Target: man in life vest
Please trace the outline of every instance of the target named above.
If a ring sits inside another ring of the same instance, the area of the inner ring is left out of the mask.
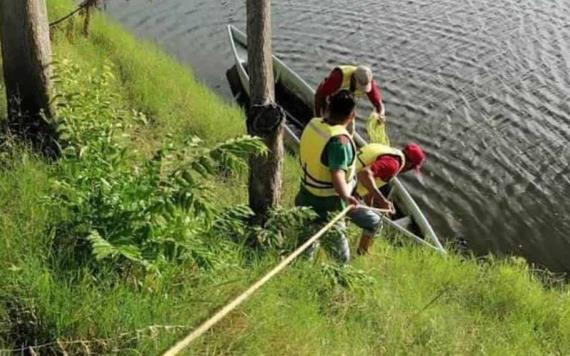
[[[407,145],[401,150],[388,146],[376,143],[372,143],[361,147],[357,154],[356,161],[356,169],[358,182],[355,190],[353,194],[357,199],[363,199],[367,205],[383,209],[395,210],[392,204],[381,192],[380,189],[388,184],[390,180],[399,174],[413,169],[418,173],[425,160],[425,155],[421,148],[415,143],[411,143]],[[373,241],[372,237],[363,235],[359,244],[358,251],[361,255],[367,253]]]
[[[356,96],[362,96],[366,95],[372,104],[379,119],[384,121],[384,107],[382,103],[382,97],[379,89],[373,77],[371,69],[366,66],[343,65],[334,68],[324,80],[319,85],[316,91],[314,100],[315,114],[318,118],[324,116],[327,108],[327,100],[334,94],[341,90],[348,90]]]
[[[354,95],[346,90],[342,90],[330,98],[328,114],[323,118],[313,118],[306,126],[301,136],[300,142],[301,186],[295,202],[297,206],[311,207],[318,215],[317,224],[327,221],[329,213],[340,211],[348,205],[356,206],[350,211],[349,216],[357,225],[361,227],[367,236],[373,236],[380,225],[380,219],[378,215],[363,206],[358,206],[359,202],[352,194],[356,181],[355,169],[356,146],[346,127],[356,118]],[[348,241],[346,235],[344,221],[336,225],[336,233],[327,235],[322,241],[323,245],[333,258],[342,263],[348,262],[350,255]],[[313,246],[312,253],[317,247]]]

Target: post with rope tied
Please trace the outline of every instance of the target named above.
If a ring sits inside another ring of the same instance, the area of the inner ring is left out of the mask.
[[[247,22],[248,67],[250,79],[250,107],[247,114],[247,130],[250,135],[260,137],[268,148],[268,154],[264,156],[254,156],[250,157],[249,192],[249,204],[255,215],[255,223],[262,223],[265,219],[269,210],[278,203],[282,191],[283,143],[283,126],[285,115],[283,109],[275,103],[274,82],[271,48],[271,7],[270,0],[246,0]]]

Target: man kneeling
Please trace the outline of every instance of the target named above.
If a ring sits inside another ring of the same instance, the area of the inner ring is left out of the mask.
[[[418,173],[425,159],[425,154],[417,144],[411,143],[407,145],[401,150],[388,146],[375,143],[364,145],[360,148],[357,154],[356,167],[358,182],[354,195],[358,199],[363,199],[366,204],[373,207],[395,211],[392,203],[381,193],[380,189],[387,186],[391,180],[399,174],[414,169]],[[363,254],[367,253],[373,241],[373,235],[369,235],[363,234],[358,247],[358,253]]]
[[[327,220],[329,213],[339,211],[345,208],[347,204],[355,205],[348,215],[359,227],[363,228],[363,238],[366,236],[372,238],[380,224],[380,217],[374,212],[359,205],[359,201],[351,195],[355,182],[355,165],[356,147],[351,135],[347,130],[347,126],[351,124],[356,117],[354,95],[345,89],[330,97],[328,116],[323,118],[313,118],[307,125],[302,134],[300,142],[300,160],[302,173],[300,190],[296,198],[296,205],[310,207],[319,215],[317,223],[321,224]],[[323,244],[333,258],[342,263],[348,262],[350,255],[348,241],[346,235],[346,227],[343,221],[336,225],[336,234],[329,234],[323,239]]]

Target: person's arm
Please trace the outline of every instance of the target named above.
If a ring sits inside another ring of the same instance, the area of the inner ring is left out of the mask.
[[[384,117],[385,113],[385,109],[383,104],[382,101],[382,96],[380,91],[375,80],[373,80],[372,83],[372,88],[370,92],[367,95],[370,101],[374,107],[377,113],[379,113],[381,117]]]
[[[384,196],[378,189],[374,180],[373,174],[370,168],[366,167],[359,172],[357,176],[358,180],[368,191],[371,195],[375,206],[377,203],[378,208],[394,211],[393,204],[387,199]]]
[[[326,101],[328,97],[338,90],[342,84],[342,73],[338,69],[334,69],[319,85],[315,93],[314,102],[315,115],[318,117],[322,117],[325,113],[327,105]]]
[[[348,170],[352,160],[352,147],[349,138],[345,136],[333,137],[326,147],[327,159],[326,161],[332,177],[332,183],[336,193],[347,203],[353,205],[357,205],[359,204],[357,199],[351,196],[350,188],[346,181],[346,171]]]
[[[315,117],[322,117],[324,114],[323,109],[326,105],[326,98],[323,94],[319,87],[315,93],[314,102],[314,108],[315,112],[314,113]]]
[[[359,201],[350,194],[350,190],[348,185],[345,179],[345,174],[346,174],[344,170],[335,170],[331,171],[333,187],[337,193],[347,204],[352,205],[358,205]]]

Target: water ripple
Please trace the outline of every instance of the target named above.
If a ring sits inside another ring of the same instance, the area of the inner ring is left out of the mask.
[[[500,1],[420,0],[375,2],[371,0],[348,3],[344,1],[291,0],[273,2],[274,51],[312,85],[316,85],[332,67],[340,63],[367,63],[372,67],[381,86],[388,113],[390,135],[397,146],[413,140],[420,143],[428,153],[424,185],[410,177],[403,178],[441,236],[466,238],[477,253],[490,251],[519,254],[557,270],[570,270],[570,150],[567,146],[570,138],[570,3],[559,0]],[[232,64],[224,27],[227,22],[245,28],[245,3],[227,0],[130,0],[126,2],[117,0],[108,3],[108,11],[138,35],[154,40],[183,61],[191,62],[199,78],[231,98],[222,73]]]

